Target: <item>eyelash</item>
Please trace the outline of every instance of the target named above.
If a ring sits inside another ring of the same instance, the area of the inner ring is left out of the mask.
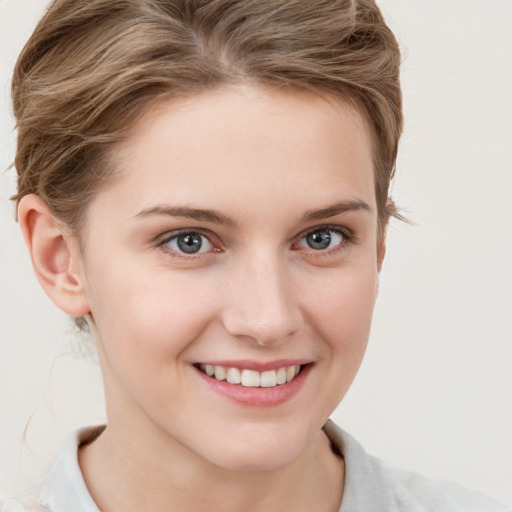
[[[353,232],[347,228],[334,225],[321,225],[307,230],[299,235],[298,238],[299,242],[305,239],[308,235],[322,231],[328,231],[341,236],[342,238],[341,242],[337,245],[335,247],[323,250],[314,250],[313,248],[309,248],[308,257],[320,258],[332,256],[343,250],[347,249],[347,246],[356,242],[356,238]]]
[[[168,233],[157,243],[157,247],[162,247],[169,256],[177,258],[182,258],[187,260],[200,258],[208,255],[214,252],[220,252],[219,248],[215,249],[217,245],[211,241],[212,235],[211,233],[198,228],[192,229],[185,229]],[[341,236],[342,240],[338,245],[332,248],[324,250],[316,250],[309,248],[308,255],[316,258],[327,257],[347,248],[345,247],[356,242],[356,238],[353,232],[347,228],[338,226],[328,225],[321,225],[303,232],[297,236],[298,242],[293,243],[295,245],[303,240],[309,235],[323,231],[328,231]],[[213,251],[209,251],[187,254],[183,252],[179,252],[173,249],[163,247],[167,244],[181,236],[188,234],[199,235],[207,239],[210,244],[214,247]]]
[[[157,243],[158,247],[162,247],[169,256],[177,258],[182,258],[187,260],[200,258],[212,252],[220,252],[219,249],[215,250],[216,245],[211,240],[212,234],[203,230],[198,228],[192,229],[184,229],[165,234],[163,239]],[[210,244],[214,247],[214,251],[187,254],[183,252],[179,252],[173,249],[163,247],[167,244],[181,236],[189,234],[199,235],[207,239]]]

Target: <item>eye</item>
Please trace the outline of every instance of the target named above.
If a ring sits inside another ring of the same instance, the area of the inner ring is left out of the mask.
[[[309,232],[301,239],[297,245],[300,248],[308,248],[317,251],[322,251],[339,247],[345,240],[347,238],[341,230],[332,228],[321,228]]]
[[[213,249],[213,245],[207,237],[201,233],[193,231],[187,231],[175,234],[165,239],[161,244],[162,245],[178,253],[187,254],[196,254],[208,252]]]

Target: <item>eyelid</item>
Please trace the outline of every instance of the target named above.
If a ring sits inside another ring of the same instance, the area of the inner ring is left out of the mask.
[[[339,249],[343,249],[346,245],[357,242],[356,236],[353,231],[345,226],[328,224],[326,225],[320,225],[309,228],[301,232],[295,239],[294,245],[303,240],[308,235],[312,233],[324,230],[329,230],[341,234],[343,238],[342,242],[338,245],[330,249],[322,250],[317,250],[310,248],[309,252],[317,256],[327,255],[332,253]],[[303,247],[298,249],[304,249]]]
[[[198,234],[206,238],[213,248],[212,250],[201,252],[188,254],[179,252],[169,247],[165,248],[167,254],[177,257],[187,258],[186,259],[202,257],[212,253],[213,252],[219,252],[219,245],[221,245],[212,239],[216,238],[210,231],[199,228],[184,228],[180,229],[169,231],[157,237],[156,242],[157,247],[163,247],[168,243],[180,235],[193,233]]]
[[[157,237],[155,242],[158,247],[162,247],[171,240],[181,234],[196,233],[206,237],[213,247],[213,250],[204,252],[187,254],[178,252],[168,247],[166,252],[170,255],[187,259],[196,258],[207,256],[213,252],[221,252],[221,243],[216,235],[210,231],[202,228],[191,227],[193,228],[185,228],[168,231]],[[341,243],[333,248],[324,250],[306,249],[309,254],[318,257],[327,256],[340,250],[351,244],[356,243],[357,239],[353,231],[349,227],[332,224],[326,224],[311,227],[304,230],[295,237],[292,245],[294,246],[309,234],[323,230],[330,230],[338,233],[342,235],[343,239]],[[294,250],[301,250],[306,248],[297,248],[293,247]]]

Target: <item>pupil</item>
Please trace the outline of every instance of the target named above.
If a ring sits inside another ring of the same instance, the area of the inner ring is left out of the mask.
[[[186,253],[197,253],[201,249],[202,243],[201,235],[197,234],[186,234],[178,237],[177,243],[180,250]]]
[[[309,234],[306,239],[309,246],[314,249],[320,250],[329,247],[331,240],[331,236],[329,230],[322,230]]]

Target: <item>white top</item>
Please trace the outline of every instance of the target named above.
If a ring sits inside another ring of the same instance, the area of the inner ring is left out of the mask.
[[[390,468],[377,458],[367,454],[359,443],[329,420],[324,428],[333,446],[333,450],[343,455],[345,462],[345,484],[342,504],[338,512],[512,512],[512,505],[501,504],[487,497],[451,483],[431,480],[418,474]],[[33,510],[42,510],[46,512],[101,512],[89,494],[78,463],[77,450],[80,445],[91,442],[104,430],[104,426],[86,428],[76,431],[68,441],[49,472],[45,485],[39,499],[39,508],[25,508],[14,500],[0,500],[0,512],[27,512]]]

